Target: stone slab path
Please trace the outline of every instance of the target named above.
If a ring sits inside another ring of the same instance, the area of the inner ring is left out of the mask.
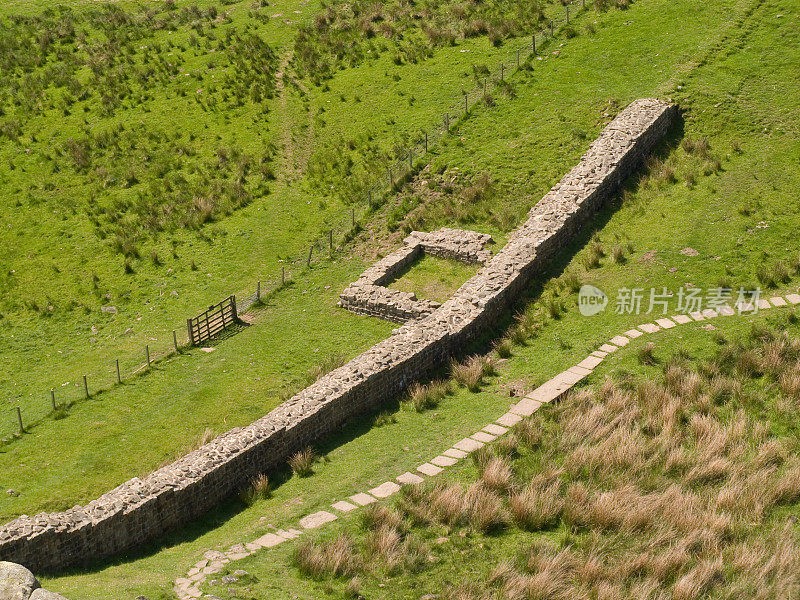
[[[266,534],[252,541],[235,545],[225,552],[207,551],[185,576],[175,579],[174,590],[181,600],[189,600],[203,597],[200,587],[212,576],[221,572],[227,563],[244,558],[261,550],[279,545],[336,520],[341,516],[395,494],[405,485],[418,485],[427,478],[434,477],[478,449],[507,433],[518,422],[534,413],[543,405],[557,400],[592,372],[608,356],[638,337],[673,328],[679,325],[739,314],[753,314],[754,305],[742,304],[732,308],[728,306],[665,318],[644,324],[613,337],[585,358],[535,389],[498,418],[470,436],[458,441],[439,455],[418,466],[415,473],[406,472],[369,490],[356,493],[347,499],[333,503],[330,510],[320,510],[299,519],[298,527]],[[775,307],[800,305],[800,294],[788,294],[784,297],[778,296],[757,302],[759,311]]]

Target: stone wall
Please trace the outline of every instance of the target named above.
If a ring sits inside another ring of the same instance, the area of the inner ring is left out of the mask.
[[[203,514],[231,494],[247,485],[254,476],[282,464],[291,453],[340,429],[346,421],[364,415],[404,391],[409,384],[432,373],[477,336],[493,327],[499,317],[513,304],[535,273],[543,268],[558,249],[568,242],[604,201],[641,162],[663,136],[676,115],[676,108],[656,100],[638,100],[626,108],[602,133],[579,162],[529,213],[529,219],[513,233],[507,245],[440,307],[427,316],[402,325],[388,338],[324,377],[249,426],[230,431],[188,455],[142,479],[134,478],[89,504],[61,513],[23,516],[0,528],[0,560],[11,560],[35,570],[51,570],[76,565],[125,551]],[[412,258],[413,251],[393,257],[397,265]]]
[[[404,245],[370,267],[341,293],[338,305],[356,313],[381,318],[398,324],[428,316],[441,306],[438,302],[417,298],[415,294],[397,290],[386,287],[390,282],[398,277],[424,253],[439,257],[471,264],[476,263],[482,264],[491,258],[491,252],[485,247],[494,241],[488,234],[449,228],[443,228],[433,232],[413,232],[404,239]]]

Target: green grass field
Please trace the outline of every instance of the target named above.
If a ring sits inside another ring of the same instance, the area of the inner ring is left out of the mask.
[[[276,488],[273,498],[245,508],[236,502],[157,545],[114,563],[46,580],[47,586],[75,598],[139,595],[171,597],[171,582],[210,548],[226,548],[273,525],[279,526],[429,457],[508,407],[508,387],[533,387],[580,358],[603,341],[647,317],[611,314],[618,289],[745,287],[797,289],[798,156],[797,99],[784,90],[798,68],[796,9],[788,0],[724,1],[708,4],[640,0],[624,11],[587,12],[572,23],[577,36],[558,39],[526,69],[508,77],[513,89],[494,92],[496,105],[479,107],[433,155],[430,167],[378,209],[351,247],[305,273],[292,264],[293,286],[274,296],[252,327],[218,344],[211,354],[194,351],[159,365],[150,374],[73,407],[68,418],[46,422],[0,450],[0,487],[20,490],[22,495],[2,501],[4,516],[70,506],[151,469],[190,444],[208,428],[218,432],[260,416],[303,382],[307,370],[333,352],[353,354],[385,336],[393,326],[336,310],[335,296],[374,256],[396,247],[405,230],[451,225],[492,233],[500,243],[533,203],[574,164],[615,111],[638,96],[670,97],[684,109],[684,122],[658,156],[594,222],[597,238],[588,230],[530,291],[532,302],[518,324],[527,339],[502,366],[500,377],[476,396],[461,390],[432,412],[398,411],[395,422],[372,428],[362,422],[324,449],[330,459],[309,479],[290,479]],[[285,104],[273,97],[263,128],[236,136],[253,152],[264,141],[275,143],[276,180],[267,181],[270,193],[198,230],[179,230],[142,243],[134,274],[124,274],[123,259],[98,238],[81,202],[74,214],[46,216],[60,186],[41,204],[16,206],[15,186],[42,177],[34,160],[12,158],[32,174],[7,176],[0,209],[14,225],[4,235],[3,273],[26,272],[12,289],[3,284],[4,301],[21,308],[3,308],[2,343],[10,405],[19,401],[24,408],[47,403],[50,386],[74,387],[83,372],[102,373],[110,381],[115,356],[140,354],[151,337],[168,347],[172,331],[188,314],[232,292],[251,290],[256,279],[270,277],[335,215],[350,216],[340,195],[355,171],[341,170],[330,160],[331,148],[344,148],[343,155],[388,156],[402,136],[434,120],[473,78],[472,64],[490,63],[509,49],[477,36],[439,49],[419,64],[395,64],[391,52],[336,72],[319,86],[300,80],[308,93],[288,84]],[[318,597],[326,585],[305,580],[291,565],[291,547],[257,555],[245,565],[275,597]],[[412,268],[410,288],[421,296],[451,289],[469,276],[432,261]],[[612,300],[608,312],[593,318],[580,317],[567,278],[547,283],[565,271],[604,290]],[[296,26],[272,17],[266,25],[249,16],[247,3],[231,5],[233,27],[249,21],[271,33],[279,57],[290,48]],[[696,328],[665,335],[655,353],[665,359],[681,347],[706,357],[713,335]],[[90,307],[45,316],[22,306],[26,298],[46,307],[45,279],[59,308],[73,299]],[[603,367],[641,373],[633,347]],[[217,133],[239,131],[233,117],[230,125],[217,124],[196,145],[205,149]],[[749,324],[731,319],[719,327],[743,333]],[[270,14],[299,10],[288,2],[266,8]],[[121,312],[112,317],[98,311],[102,303],[114,303]],[[91,187],[80,175],[49,177]],[[63,231],[74,232],[71,242],[58,246]],[[164,257],[164,265],[152,264],[151,249]],[[32,252],[36,268],[13,266],[24,262]],[[287,169],[287,140],[292,139],[291,169]],[[303,5],[304,17],[310,19],[317,7]],[[339,186],[330,196],[320,189],[322,184]],[[293,323],[307,322],[302,339]],[[173,260],[171,239],[181,240]],[[93,291],[92,269],[100,279]]]

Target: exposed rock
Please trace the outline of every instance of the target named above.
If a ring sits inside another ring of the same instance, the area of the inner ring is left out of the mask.
[[[30,597],[30,600],[67,600],[66,598],[58,594],[42,588],[38,588],[40,589],[35,590]]]
[[[39,582],[29,570],[17,564],[0,561],[0,600],[29,600],[33,592],[40,587]]]

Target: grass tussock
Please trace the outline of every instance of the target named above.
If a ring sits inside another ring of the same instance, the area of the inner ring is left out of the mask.
[[[442,380],[436,380],[428,384],[422,384],[416,383],[411,386],[408,391],[407,400],[416,412],[423,412],[430,409],[436,408],[447,395],[451,392],[449,382]]]
[[[298,476],[303,477],[310,476],[313,472],[313,466],[317,459],[316,455],[312,448],[309,446],[289,457],[288,463],[293,473]]]
[[[497,375],[495,358],[488,356],[481,356],[475,355],[460,363],[455,361],[451,362],[451,375],[458,385],[465,387],[472,392],[479,392],[484,382],[484,378]]]

